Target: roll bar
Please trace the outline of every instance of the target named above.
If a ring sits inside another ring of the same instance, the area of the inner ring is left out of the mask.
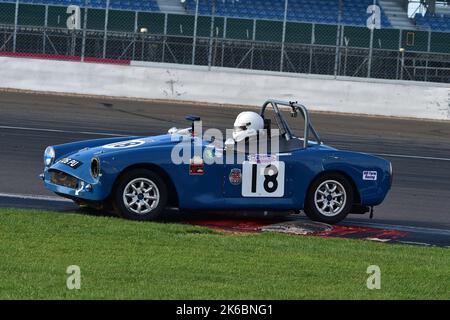
[[[277,123],[284,132],[286,140],[290,140],[295,137],[293,133],[288,124],[283,117],[278,107],[279,105],[289,107],[291,108],[291,117],[297,117],[299,111],[302,115],[304,120],[304,138],[303,147],[306,148],[308,147],[309,133],[311,132],[314,136],[318,144],[322,144],[323,143],[311,122],[307,108],[303,105],[297,102],[289,101],[289,102],[271,99],[263,103],[262,109],[260,114],[264,120],[264,115],[267,107],[271,105],[275,111]]]

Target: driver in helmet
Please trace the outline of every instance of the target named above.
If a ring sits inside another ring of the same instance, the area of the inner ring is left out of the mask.
[[[244,141],[247,141],[255,139],[256,140],[260,131],[264,129],[264,120],[260,115],[255,112],[246,111],[240,113],[237,117],[234,124],[233,137],[234,141],[237,143]]]
[[[247,111],[239,114],[235,120],[232,138],[226,140],[226,144],[230,144],[234,145],[236,151],[241,152],[248,152],[253,150],[253,152],[257,152],[259,148],[259,139],[265,134],[264,125],[264,120],[258,113]],[[258,151],[264,151],[263,149]]]

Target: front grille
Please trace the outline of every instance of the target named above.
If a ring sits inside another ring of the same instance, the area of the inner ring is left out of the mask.
[[[76,189],[78,184],[78,179],[68,174],[61,171],[55,170],[53,170],[49,172],[50,178],[51,183],[62,186],[74,189]]]

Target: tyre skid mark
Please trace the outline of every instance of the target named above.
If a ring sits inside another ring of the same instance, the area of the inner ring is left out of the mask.
[[[388,243],[429,246],[450,247],[450,237],[443,236],[439,238],[433,237],[426,233],[401,231],[392,226],[388,229],[371,227],[346,225],[331,225],[300,219],[296,220],[280,221],[256,219],[248,219],[244,220],[240,219],[198,219],[185,221],[189,224],[211,228],[220,231],[239,233],[275,232],[300,236],[314,236],[326,238],[338,238],[373,241],[383,243]]]

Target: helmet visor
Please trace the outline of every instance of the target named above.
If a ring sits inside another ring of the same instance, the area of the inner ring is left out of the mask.
[[[239,132],[247,130],[247,126],[245,125],[243,126],[234,126],[234,132]]]

